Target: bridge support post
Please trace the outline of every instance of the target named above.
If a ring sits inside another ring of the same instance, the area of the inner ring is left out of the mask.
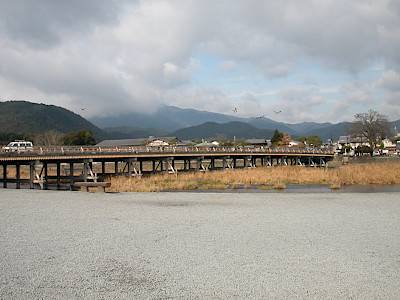
[[[73,190],[74,180],[73,178],[74,174],[74,164],[71,160],[70,163],[70,175],[69,173],[70,177],[70,190]]]
[[[48,189],[48,163],[46,162],[43,163],[44,173],[44,178],[43,189],[46,190]]]
[[[7,188],[7,164],[3,164],[3,188]]]
[[[61,187],[60,180],[60,162],[57,162],[57,172],[56,187],[58,191]]]
[[[30,189],[34,189],[34,177],[35,163],[33,162],[31,162],[29,166],[30,168],[30,180],[29,178]]]
[[[196,161],[196,170],[194,171],[198,172],[201,166],[201,157],[198,157]]]
[[[16,189],[20,189],[20,164],[16,164]]]
[[[117,174],[118,172],[118,161],[115,161],[114,164],[114,173]]]
[[[130,179],[132,176],[132,160],[130,157],[127,161],[128,167],[128,175]]]
[[[83,168],[84,166],[83,170],[84,174],[83,172],[84,178],[84,182],[87,182],[88,172],[87,173],[88,169],[88,164],[87,159],[86,161],[85,159],[83,164],[84,164]]]
[[[106,173],[105,166],[105,161],[102,161],[101,164],[102,174],[104,175]]]

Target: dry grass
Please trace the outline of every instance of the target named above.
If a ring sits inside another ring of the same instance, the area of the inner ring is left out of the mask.
[[[229,184],[233,190],[239,185],[247,187],[253,185],[262,185],[261,189],[265,189],[274,188],[288,184],[323,184],[330,185],[332,189],[339,188],[344,185],[353,185],[380,184],[385,185],[396,184],[400,184],[400,162],[392,162],[388,163],[352,164],[342,166],[334,169],[301,167],[300,166],[278,167],[264,167],[241,169],[232,169],[221,171],[178,173],[177,177],[170,174],[162,174],[152,175],[141,179],[122,176],[110,177],[112,191],[129,191],[152,192],[167,190],[221,189],[225,189]],[[20,168],[21,178],[29,178],[29,167],[25,166]],[[9,178],[15,178],[15,167],[9,166],[7,170]],[[57,173],[54,166],[49,169],[49,175]],[[0,167],[0,176],[2,176],[2,167]]]
[[[285,167],[267,167],[207,172],[185,173],[178,173],[177,177],[170,174],[160,174],[154,175],[140,179],[120,176],[110,178],[112,191],[126,191],[153,192],[167,190],[185,190],[219,188],[217,189],[225,188],[228,184],[233,189],[240,185],[248,186],[251,185],[271,186],[276,189],[285,188],[286,184],[324,184],[334,186],[362,184],[381,184],[385,185],[394,184],[400,184],[400,163],[380,163],[364,164],[346,165],[336,169],[316,168],[301,167],[297,166]]]

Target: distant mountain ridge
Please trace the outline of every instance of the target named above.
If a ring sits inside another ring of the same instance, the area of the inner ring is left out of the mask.
[[[101,128],[108,128],[126,126],[130,127],[151,128],[172,131],[187,127],[201,124],[207,122],[215,122],[224,123],[232,121],[243,121],[243,119],[238,117],[192,109],[183,109],[171,106],[162,106],[153,114],[147,114],[135,112],[131,112],[117,116],[105,117],[94,117],[89,119],[92,123]]]
[[[292,137],[315,135],[320,136],[324,141],[330,138],[337,141],[340,135],[347,135],[347,128],[350,122],[343,122],[335,124],[327,123],[304,122],[297,124],[288,124],[265,118],[242,118],[234,116],[195,110],[196,109],[185,109],[169,106],[162,106],[153,116],[140,113],[128,113],[120,117],[100,118],[92,118],[93,124],[77,114],[58,106],[33,103],[22,101],[14,101],[0,102],[0,132],[27,133],[41,133],[53,129],[65,133],[81,130],[91,130],[98,141],[106,139],[143,138],[150,136],[162,136],[173,135],[185,139],[220,137],[232,138],[234,135],[238,138],[271,138],[273,130],[277,129],[281,132],[288,131]],[[392,128],[396,127],[400,132],[400,120],[391,122]],[[108,127],[104,130],[99,128],[98,126]]]
[[[263,129],[259,129],[249,124],[244,123],[236,121],[231,122],[225,123],[207,122],[199,125],[181,129],[180,129],[170,134],[173,136],[175,136],[181,139],[196,139],[198,140],[203,138],[207,139],[211,138],[228,139],[232,139],[235,137],[239,139],[256,138],[270,138],[273,134],[273,130]]]
[[[209,122],[213,122],[221,124],[232,122],[239,122],[246,123],[253,126],[258,129],[262,129],[273,130],[277,129],[281,132],[289,132],[293,137],[300,136],[318,135],[324,140],[329,138],[338,139],[340,135],[345,135],[348,122],[334,124],[326,122],[327,123],[304,122],[297,124],[288,124],[267,118],[245,118],[222,114],[218,113],[214,113],[192,109],[184,109],[166,105],[161,107],[153,114],[148,115],[135,112],[126,114],[116,117],[98,117],[92,118],[89,120],[101,128],[107,127],[107,131],[114,131],[113,127],[129,126],[127,127],[161,129],[173,132],[184,128],[196,126]]]

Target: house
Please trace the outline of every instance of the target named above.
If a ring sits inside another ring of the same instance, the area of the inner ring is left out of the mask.
[[[352,137],[349,135],[345,136],[340,136],[338,143],[340,149],[345,145],[349,145],[353,148],[357,148],[359,146],[365,145],[369,145],[369,144],[365,137]]]
[[[194,147],[201,147],[205,148],[212,147],[212,148],[214,147],[218,147],[218,145],[217,144],[205,141],[202,142],[198,144],[194,145]]]
[[[400,133],[397,133],[394,137],[383,140],[384,148],[390,152],[394,152],[400,149]]]
[[[271,142],[270,140],[262,139],[248,139],[244,141],[246,142],[244,143],[252,145],[254,147],[269,147],[271,146]]]

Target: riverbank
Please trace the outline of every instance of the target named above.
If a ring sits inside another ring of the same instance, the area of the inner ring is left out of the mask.
[[[111,185],[110,191],[137,192],[150,192],[180,190],[213,189],[234,189],[238,186],[242,185],[244,186],[259,185],[266,189],[284,189],[287,184],[314,185],[329,185],[333,188],[339,188],[345,185],[396,185],[400,184],[400,162],[386,162],[382,163],[354,164],[342,165],[336,168],[315,168],[296,166],[260,167],[256,168],[234,169],[219,171],[188,173],[178,173],[177,176],[170,174],[158,174],[140,178],[128,178],[124,176],[110,177]]]

